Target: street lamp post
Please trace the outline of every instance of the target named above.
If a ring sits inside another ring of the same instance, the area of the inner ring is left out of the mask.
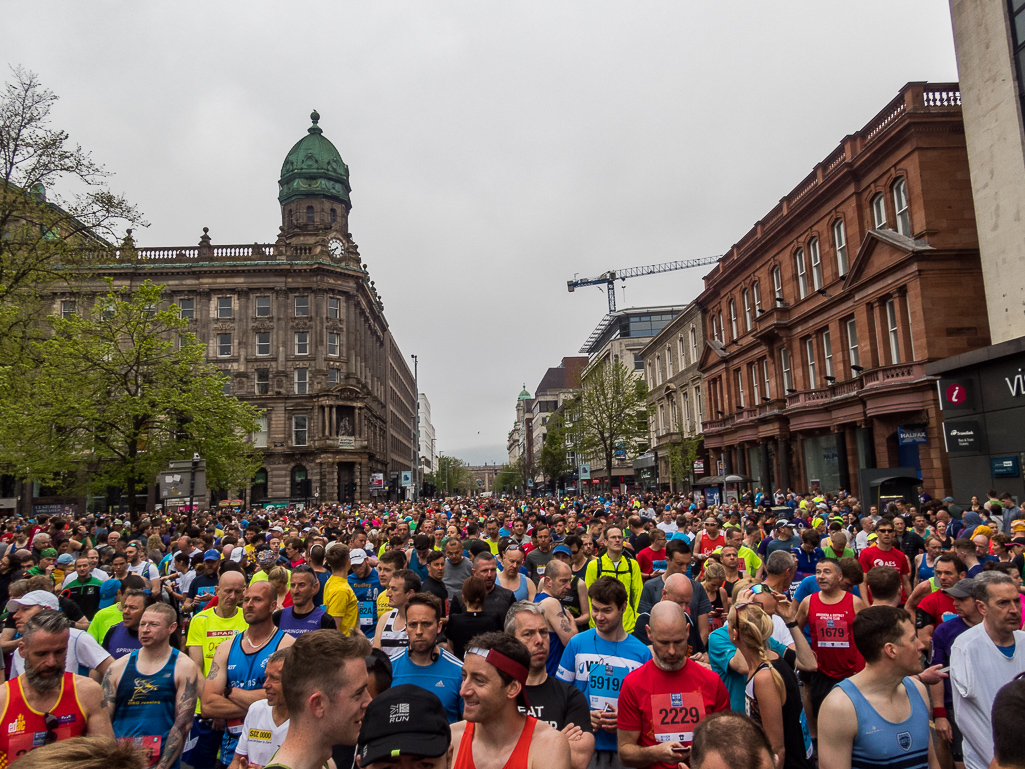
[[[419,469],[418,465],[419,443],[419,405],[418,382],[418,358],[416,354],[411,355],[414,365],[414,405],[411,432],[411,471],[412,497],[414,502],[418,502],[419,482]]]

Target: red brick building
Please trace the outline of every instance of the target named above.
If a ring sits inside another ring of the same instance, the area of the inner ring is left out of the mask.
[[[858,490],[858,468],[910,467],[920,471],[924,486],[936,497],[951,489],[934,379],[925,375],[924,364],[989,344],[989,334],[958,85],[911,83],[860,131],[849,136],[725,255],[705,280],[705,289],[697,301],[705,311],[707,341],[700,364],[706,391],[705,447],[725,471],[749,475],[763,488]]]

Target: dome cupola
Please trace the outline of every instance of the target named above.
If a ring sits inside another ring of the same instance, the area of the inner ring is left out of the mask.
[[[307,135],[295,144],[287,154],[282,166],[279,182],[279,201],[282,206],[299,199],[325,198],[339,202],[344,205],[346,210],[351,209],[349,171],[332,142],[323,135],[323,131],[318,124],[320,116],[316,110],[311,113],[312,124],[308,129]]]

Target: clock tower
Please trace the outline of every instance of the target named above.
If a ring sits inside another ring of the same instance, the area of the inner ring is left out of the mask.
[[[278,196],[282,214],[282,224],[277,244],[293,246],[310,246],[310,256],[329,256],[332,260],[360,268],[360,257],[348,229],[348,213],[351,208],[349,171],[332,142],[326,138],[318,124],[321,116],[315,110],[311,115],[312,124],[304,137],[291,148],[282,165]]]

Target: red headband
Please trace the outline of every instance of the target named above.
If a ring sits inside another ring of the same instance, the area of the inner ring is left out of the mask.
[[[473,654],[479,656],[500,671],[505,673],[521,684],[521,690],[519,694],[523,701],[523,705],[529,710],[529,703],[526,692],[526,683],[529,672],[527,668],[495,649],[483,649],[479,647],[473,647],[466,650],[466,654]]]

